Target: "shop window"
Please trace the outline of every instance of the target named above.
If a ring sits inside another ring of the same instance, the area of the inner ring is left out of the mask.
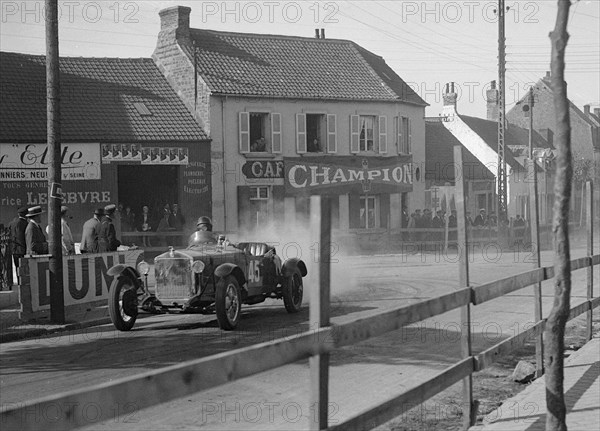
[[[351,143],[351,153],[368,152],[372,152],[387,153],[387,122],[385,116],[363,115],[352,115],[350,119]]]
[[[250,196],[250,200],[268,200],[269,198],[269,187],[267,186],[258,186],[256,187],[250,187],[251,192]]]
[[[239,112],[239,144],[241,153],[281,153],[281,115],[277,113]]]
[[[359,228],[367,229],[371,229],[379,227],[379,219],[378,215],[379,211],[378,207],[379,202],[378,201],[377,196],[361,196],[360,201]]]
[[[411,122],[409,118],[400,116],[395,118],[395,125],[397,148],[399,154],[411,154],[412,150],[411,141],[412,141],[411,130]]]

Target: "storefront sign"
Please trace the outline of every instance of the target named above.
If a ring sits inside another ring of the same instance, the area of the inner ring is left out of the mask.
[[[284,162],[281,160],[253,160],[245,163],[242,168],[242,171],[246,177],[250,179],[279,178],[284,178]]]
[[[48,181],[48,169],[50,162],[47,144],[0,144],[0,181]],[[101,175],[100,162],[100,153],[98,144],[61,144],[61,162],[62,180],[99,180]]]
[[[131,250],[130,251],[94,254],[80,254],[63,258],[63,280],[64,302],[65,307],[84,304],[99,301],[106,301],[108,297],[108,292],[114,277],[107,274],[108,269],[117,264],[123,264],[134,268],[143,258],[143,250]],[[49,257],[33,257],[23,260],[27,266],[29,275],[20,286],[23,311],[31,313],[50,309],[50,290]]]
[[[413,176],[412,156],[399,156],[397,157],[334,157],[312,161],[305,158],[284,158],[286,195],[306,194],[378,193],[412,192]]]

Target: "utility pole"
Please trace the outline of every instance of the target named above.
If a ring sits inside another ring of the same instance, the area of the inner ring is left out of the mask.
[[[55,323],[65,323],[62,260],[62,236],[60,211],[62,198],[61,179],[61,133],[60,110],[60,83],[58,25],[58,7],[57,0],[45,0],[46,22],[46,69],[47,103],[47,138],[48,152],[50,156],[50,164],[48,172],[48,214],[49,236],[49,251],[51,255],[49,264],[50,280],[50,313],[51,321]]]
[[[498,111],[498,152],[497,183],[498,199],[496,211],[498,226],[502,225],[501,223],[507,215],[507,184],[506,171],[505,148],[505,126],[506,122],[505,117],[505,49],[505,0],[499,0],[498,5],[498,34],[499,32],[498,45],[499,53],[498,58],[499,62]]]

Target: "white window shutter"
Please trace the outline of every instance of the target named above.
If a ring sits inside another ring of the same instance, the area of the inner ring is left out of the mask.
[[[359,139],[360,135],[359,126],[359,115],[350,115],[350,134],[351,138],[350,145],[350,149],[351,153],[359,153]]]
[[[327,153],[337,153],[337,140],[336,133],[337,135],[336,114],[327,114]]]
[[[275,153],[282,153],[281,122],[281,113],[272,113],[271,118],[272,152]]]
[[[248,153],[250,150],[250,141],[249,118],[249,112],[239,112],[239,148],[241,153]]]
[[[307,152],[307,147],[306,124],[306,114],[297,114],[296,117],[297,146],[297,151],[300,155]]]
[[[385,116],[379,116],[378,126],[379,130],[379,153],[387,153],[387,117]]]
[[[412,153],[412,123],[410,118],[408,118],[408,132],[407,149],[407,153],[410,154]]]

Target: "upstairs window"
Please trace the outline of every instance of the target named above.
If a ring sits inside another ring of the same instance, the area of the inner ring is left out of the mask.
[[[407,117],[399,116],[395,117],[395,121],[396,137],[398,152],[400,154],[411,154],[412,150],[411,145],[411,120]]]
[[[281,115],[276,113],[239,112],[239,147],[241,153],[281,153]]]
[[[363,152],[366,151],[373,151],[374,142],[374,138],[375,116],[359,116],[359,151]]]
[[[323,152],[324,150],[326,124],[325,123],[325,115],[317,114],[306,114],[306,130],[307,148],[307,152]]]
[[[298,154],[313,153],[337,153],[337,136],[336,114],[302,114],[296,114],[296,150]]]
[[[351,153],[358,153],[363,152],[372,153],[377,152],[381,154],[387,153],[387,117],[383,116],[367,115],[352,115],[350,118]]]

